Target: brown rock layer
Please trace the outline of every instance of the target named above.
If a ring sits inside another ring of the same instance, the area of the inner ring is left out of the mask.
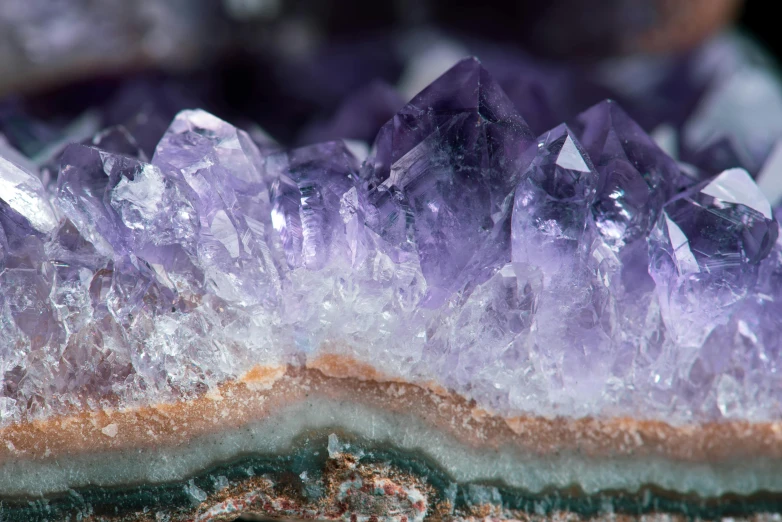
[[[200,436],[223,432],[265,419],[277,411],[311,395],[355,403],[390,412],[416,416],[429,426],[442,431],[468,446],[486,448],[513,447],[528,454],[543,456],[567,451],[594,458],[617,457],[656,457],[685,462],[727,462],[748,459],[782,459],[782,422],[754,423],[739,421],[676,426],[664,422],[619,418],[547,418],[535,416],[503,417],[484,410],[471,401],[434,385],[426,386],[386,379],[375,368],[336,356],[325,356],[311,363],[309,368],[255,367],[240,380],[225,383],[196,399],[133,408],[84,412],[10,425],[0,429],[0,464],[15,459],[41,459],[125,449],[175,447],[186,444]]]

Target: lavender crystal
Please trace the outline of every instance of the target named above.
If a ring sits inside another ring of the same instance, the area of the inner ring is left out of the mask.
[[[88,145],[71,144],[61,153],[56,188],[45,186],[17,154],[0,155],[0,388],[3,419],[20,419],[68,408],[85,389],[96,400],[117,396],[127,402],[194,392],[240,375],[256,364],[301,364],[332,350],[383,369],[389,376],[447,386],[498,412],[575,415],[621,414],[680,421],[739,416],[746,419],[779,419],[781,391],[773,375],[778,359],[782,253],[772,209],[746,171],[730,169],[717,175],[673,161],[615,102],[605,101],[536,138],[506,95],[476,59],[463,60],[405,105],[380,131],[363,166],[340,140],[285,151],[199,109],[179,112],[150,157],[127,126],[105,130]]]
[[[650,272],[657,286],[662,313],[671,335],[682,345],[699,347],[713,328],[725,319],[755,285],[758,263],[769,255],[778,238],[778,225],[772,216],[770,205],[745,170],[733,169],[726,171],[712,179],[695,186],[674,198],[665,205],[662,215],[650,240]],[[700,301],[701,306],[692,306],[693,299]]]
[[[444,296],[470,282],[479,284],[499,265],[507,260],[511,193],[518,176],[521,153],[533,143],[531,131],[510,101],[477,60],[471,59],[459,63],[419,94],[381,129],[363,174],[373,208],[367,212],[370,227],[384,239],[405,249],[417,251],[433,302],[439,302]]]

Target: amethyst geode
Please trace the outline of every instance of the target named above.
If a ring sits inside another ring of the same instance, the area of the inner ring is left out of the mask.
[[[339,141],[284,151],[198,109],[179,113],[160,142],[150,162],[129,143],[145,141],[121,129],[104,142],[112,151],[74,143],[62,152],[56,187],[45,188],[37,176],[9,153],[0,159],[0,409],[4,423],[54,412],[75,404],[134,403],[198,392],[246,372],[253,364],[303,363],[331,349],[410,381],[437,382],[477,401],[481,406],[505,414],[626,415],[680,422],[732,417],[754,420],[780,418],[781,381],[777,378],[782,251],[770,205],[746,172],[737,168],[703,180],[667,156],[615,102],[603,102],[536,138],[521,115],[477,60],[467,58],[425,89],[383,126],[364,165]]]

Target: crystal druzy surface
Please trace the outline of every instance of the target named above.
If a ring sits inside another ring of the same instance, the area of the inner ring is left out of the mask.
[[[373,366],[389,377],[445,386],[497,413],[579,416],[624,415],[680,423],[729,418],[764,420],[779,419],[782,382],[778,377],[782,291],[782,249],[771,207],[746,171],[732,168],[712,177],[691,172],[667,156],[615,102],[605,101],[536,138],[507,96],[476,59],[463,60],[405,105],[381,130],[366,161],[361,162],[341,140],[285,151],[198,109],[178,113],[150,158],[135,144],[147,139],[120,127],[90,145],[70,144],[61,155],[56,183],[43,184],[34,169],[12,153],[0,152],[0,413],[5,424],[79,407],[95,408],[164,400],[200,393],[244,373],[257,363],[302,365],[324,354],[340,354]]]

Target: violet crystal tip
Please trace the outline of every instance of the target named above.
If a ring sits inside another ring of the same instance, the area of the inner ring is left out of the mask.
[[[663,316],[670,333],[679,344],[701,346],[712,329],[724,322],[749,294],[755,285],[759,263],[770,254],[778,239],[778,224],[773,218],[770,205],[748,173],[742,169],[731,169],[691,188],[669,201],[664,208],[656,229],[650,239],[650,272],[657,284]],[[693,308],[689,303],[697,298],[703,306]]]
[[[663,204],[672,195],[674,182],[678,177],[678,167],[630,117],[613,100],[605,100],[580,114],[570,123],[600,174],[597,198],[594,208],[595,223],[606,241],[618,248],[625,243],[646,237],[654,224]]]
[[[403,248],[417,249],[422,270],[432,295],[445,296],[469,283],[480,283],[509,258],[509,230],[510,204],[508,200],[518,176],[522,152],[534,142],[531,131],[505,95],[476,58],[468,58],[457,64],[420,93],[381,129],[363,173],[375,208],[369,214],[369,226],[384,239]]]

